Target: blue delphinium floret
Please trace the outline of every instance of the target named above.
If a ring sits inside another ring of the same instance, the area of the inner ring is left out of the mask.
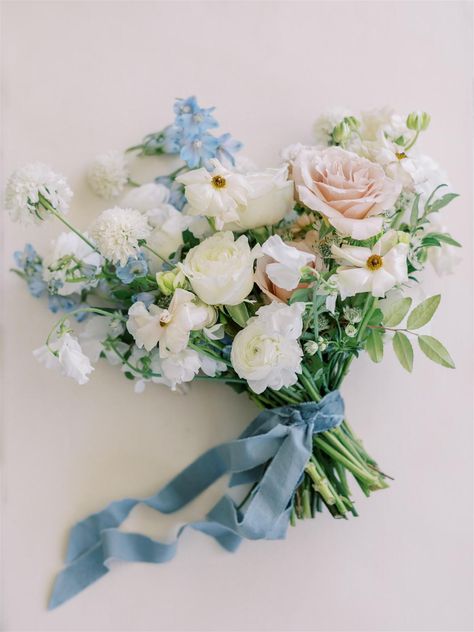
[[[137,278],[144,277],[148,271],[148,264],[142,252],[136,257],[130,257],[125,266],[116,266],[116,276],[125,284],[130,284]]]

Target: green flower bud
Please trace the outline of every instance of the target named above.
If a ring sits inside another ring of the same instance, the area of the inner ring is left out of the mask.
[[[407,233],[403,231],[397,231],[398,239],[398,243],[410,244],[410,235]]]
[[[335,144],[341,144],[348,139],[351,133],[351,128],[345,119],[337,125],[334,129],[332,133],[333,140]]]
[[[429,114],[425,112],[418,111],[414,111],[409,114],[406,121],[406,124],[409,129],[419,132],[427,129],[429,125],[431,118]]]
[[[307,355],[312,356],[316,354],[319,348],[318,344],[314,341],[307,341],[304,345],[304,350]]]
[[[357,130],[360,126],[360,121],[354,117],[353,116],[349,116],[344,118],[344,122],[349,126],[351,130]]]
[[[175,268],[173,270],[167,271],[161,271],[156,274],[156,280],[158,287],[163,295],[168,296],[172,295],[177,288],[184,288],[186,285],[186,279],[182,271]]]

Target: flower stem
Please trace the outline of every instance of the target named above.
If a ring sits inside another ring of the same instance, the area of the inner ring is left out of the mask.
[[[56,210],[45,197],[40,194],[39,196],[41,205],[49,212],[53,215],[67,227],[85,242],[91,249],[100,254],[100,252],[94,244],[88,239],[77,229],[73,226],[65,219],[63,215]]]

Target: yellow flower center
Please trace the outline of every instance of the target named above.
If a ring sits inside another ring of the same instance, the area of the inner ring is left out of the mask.
[[[375,271],[379,269],[383,266],[383,260],[381,256],[376,254],[372,254],[367,260],[366,265],[369,270],[374,271]]]
[[[407,156],[405,152],[399,152],[395,154],[398,160],[403,160],[401,159],[407,158]]]
[[[223,176],[219,175],[214,175],[216,176],[213,176],[211,181],[213,186],[217,189],[224,188],[226,185],[226,180]]]

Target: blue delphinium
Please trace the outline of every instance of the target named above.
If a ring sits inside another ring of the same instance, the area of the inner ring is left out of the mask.
[[[202,166],[209,166],[210,162],[209,161],[217,156],[218,141],[215,137],[207,133],[203,133],[190,136],[184,136],[180,153],[180,157],[187,165],[191,170]]]
[[[148,271],[148,264],[142,252],[136,257],[130,257],[125,266],[116,266],[116,276],[125,284],[130,284],[137,278],[145,276]]]
[[[142,292],[132,296],[131,301],[132,299],[132,303],[139,302],[143,302],[147,308],[154,303],[155,299],[155,295],[153,293],[147,292]]]
[[[219,161],[224,163],[229,162],[233,167],[235,164],[235,159],[234,154],[242,148],[242,143],[236,139],[232,138],[230,133],[225,133],[217,138],[217,143],[216,154]]]
[[[16,251],[14,254],[14,260],[27,284],[29,291],[33,297],[38,298],[42,296],[47,289],[47,284],[43,279],[43,264],[41,258],[31,244],[26,244],[23,251]]]
[[[169,176],[158,176],[155,180],[156,183],[161,184],[165,186],[169,189],[170,193],[168,202],[177,209],[181,211],[186,203],[186,198],[184,194],[184,185],[178,182]]]

